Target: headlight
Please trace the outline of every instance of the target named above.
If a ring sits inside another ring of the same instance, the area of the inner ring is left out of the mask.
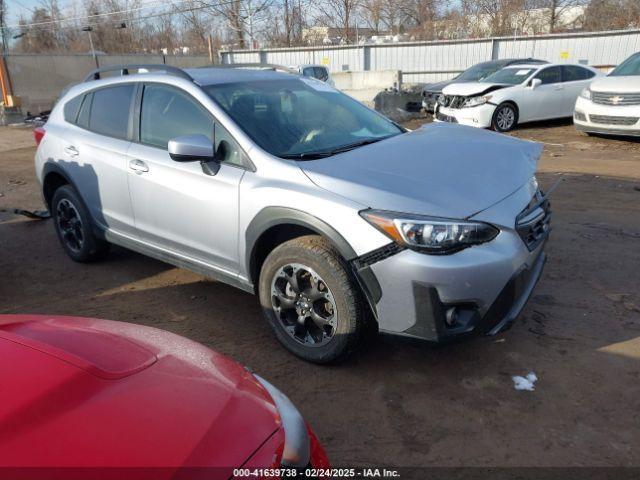
[[[587,87],[583,89],[580,94],[580,97],[584,98],[588,100],[591,100],[592,96],[592,94],[591,90]]]
[[[487,96],[482,96],[472,97],[466,100],[462,106],[463,108],[479,106],[480,105],[487,103],[492,97],[491,95],[485,95]]]
[[[366,210],[359,213],[362,217],[382,232],[401,245],[431,254],[444,254],[453,253],[473,245],[484,243],[494,239],[499,233],[498,229],[486,223],[469,221],[455,220],[374,210]]]

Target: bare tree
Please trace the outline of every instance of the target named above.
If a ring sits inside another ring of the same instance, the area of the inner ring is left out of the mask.
[[[423,39],[431,39],[435,38],[435,24],[439,17],[438,12],[438,2],[435,0],[404,0],[400,5],[400,10],[404,18],[403,21],[407,28],[415,37]]]
[[[634,28],[640,27],[640,2],[637,0],[591,0],[587,7],[585,14],[584,27],[587,30],[595,31]]]
[[[2,54],[5,54],[8,49],[6,34],[6,28],[5,30],[6,25],[5,21],[7,12],[7,2],[4,0],[0,0],[0,33],[2,44]]]
[[[357,11],[361,4],[361,0],[323,0],[315,5],[322,16],[318,17],[318,22],[328,27],[336,28],[340,30],[343,41],[348,43],[354,39],[354,31],[351,27],[352,23],[355,19]]]

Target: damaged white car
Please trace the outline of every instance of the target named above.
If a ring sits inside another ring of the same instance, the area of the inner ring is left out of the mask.
[[[572,116],[576,100],[583,89],[589,85],[594,78],[603,74],[587,65],[564,64],[520,65],[508,66],[489,76],[480,82],[447,85],[438,101],[435,120],[462,124],[482,128],[492,128],[497,131],[504,132],[511,130],[519,123]]]

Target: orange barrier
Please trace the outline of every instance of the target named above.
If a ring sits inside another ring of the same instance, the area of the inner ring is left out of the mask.
[[[7,73],[5,59],[4,57],[0,57],[0,84],[2,91],[2,100],[4,105],[6,106],[8,102],[8,96],[12,93],[9,91]]]

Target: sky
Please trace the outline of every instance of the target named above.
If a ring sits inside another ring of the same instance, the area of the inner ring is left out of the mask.
[[[5,0],[7,10],[8,10],[7,24],[12,25],[17,24],[21,15],[29,19],[34,9],[42,6],[41,0]],[[67,7],[74,5],[76,3],[81,3],[81,1],[73,0],[58,0],[59,8],[64,15]],[[159,4],[158,0],[141,0],[142,5],[148,3]]]

